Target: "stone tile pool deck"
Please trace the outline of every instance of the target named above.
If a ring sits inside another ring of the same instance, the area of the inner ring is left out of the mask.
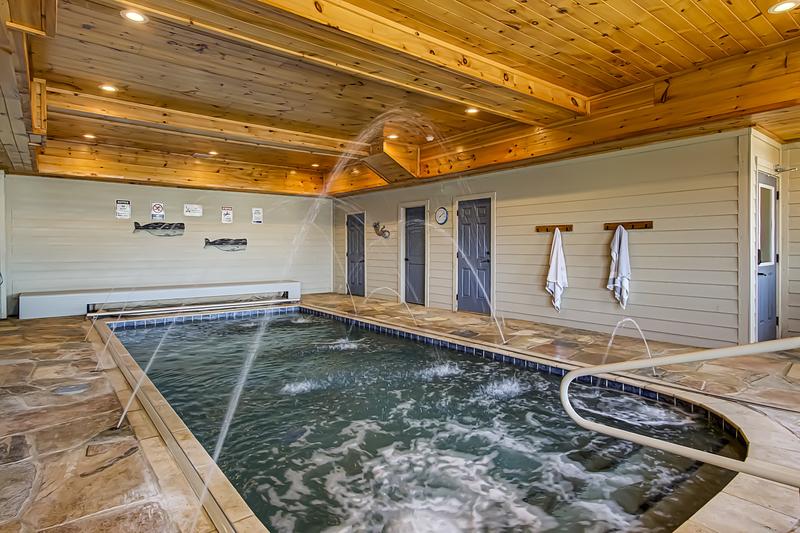
[[[139,402],[134,402],[125,425],[115,430],[124,403],[130,396],[130,387],[108,356],[97,358],[104,351],[96,336],[83,340],[91,323],[80,317],[57,319],[0,321],[0,533],[24,531],[189,531],[198,501]],[[709,407],[747,422],[747,436],[758,441],[751,448],[751,459],[795,468],[800,464],[800,386],[797,353],[782,353],[662,369],[660,381],[720,396],[706,400]],[[800,531],[800,497],[797,490],[740,474],[708,505],[678,530],[683,532]],[[412,306],[417,327],[402,304],[373,299],[355,299],[359,318],[404,327],[502,348],[495,326],[484,316]],[[504,331],[510,340],[505,347],[540,358],[569,365],[601,363],[608,335],[517,320],[505,320]],[[327,294],[304,296],[303,304],[354,317],[350,297]],[[607,362],[643,357],[641,342],[622,336]],[[692,350],[685,346],[652,341],[653,356]],[[734,404],[718,397],[760,402],[774,407]],[[215,530],[204,514],[198,524],[198,531]],[[652,379],[645,370],[640,377]]]

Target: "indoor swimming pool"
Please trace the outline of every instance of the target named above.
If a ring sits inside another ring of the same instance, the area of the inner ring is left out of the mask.
[[[143,369],[151,363],[148,375],[209,453],[214,449],[230,398],[248,355],[255,355],[218,464],[263,523],[274,531],[630,531],[671,531],[686,520],[733,477],[732,473],[673,455],[584,431],[567,418],[558,400],[558,377],[422,343],[371,332],[336,320],[292,312],[284,315],[194,322],[116,330],[116,334]],[[585,416],[631,430],[706,450],[739,457],[742,447],[701,416],[688,414],[665,404],[612,390],[577,384],[573,386],[574,403]]]

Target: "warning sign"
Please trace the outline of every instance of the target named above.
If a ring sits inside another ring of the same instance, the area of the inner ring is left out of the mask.
[[[151,221],[165,221],[165,207],[163,202],[153,202],[151,205]]]

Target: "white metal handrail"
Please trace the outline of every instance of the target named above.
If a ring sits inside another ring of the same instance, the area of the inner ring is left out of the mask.
[[[576,369],[566,374],[560,385],[560,398],[563,406],[570,418],[583,428],[613,437],[683,456],[693,460],[800,488],[800,470],[783,466],[779,467],[763,463],[756,464],[726,457],[602,424],[585,419],[578,414],[571,404],[568,393],[570,384],[579,377],[648,368],[652,366],[663,366],[788,350],[800,348],[800,337],[795,337],[745,345],[698,351],[689,353],[628,361]]]

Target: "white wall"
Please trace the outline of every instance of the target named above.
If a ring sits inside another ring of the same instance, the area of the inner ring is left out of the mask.
[[[740,258],[739,187],[742,172],[740,139],[735,133],[660,144],[608,154],[389,191],[381,191],[342,199],[334,208],[335,290],[344,291],[345,212],[365,210],[367,229],[367,291],[395,298],[381,287],[399,290],[398,205],[403,202],[430,200],[430,217],[439,205],[451,210],[450,222],[440,228],[429,218],[431,232],[429,276],[431,307],[453,308],[453,246],[454,197],[478,193],[496,193],[496,251],[495,262],[496,308],[500,315],[607,332],[623,316],[635,317],[650,338],[703,346],[735,344],[740,336],[738,279]],[[608,249],[613,233],[602,229],[604,221],[654,220],[655,229],[630,233],[632,269],[631,298],[627,311],[621,310],[605,287],[610,263]],[[574,223],[574,232],[563,235],[570,282],[560,315],[554,311],[544,290],[551,235],[535,233],[534,225]],[[387,241],[376,236],[370,227],[375,220],[384,224],[393,234]]]
[[[781,202],[784,209],[786,229],[785,238],[786,245],[783,252],[783,267],[785,268],[786,278],[782,311],[782,332],[788,336],[800,336],[800,171],[781,173],[781,181],[783,182]],[[784,146],[783,155],[783,166],[788,168],[795,167],[800,167],[800,142]]]
[[[7,270],[4,274],[11,302],[10,314],[16,314],[15,296],[20,292],[37,291],[284,279],[300,280],[305,293],[331,291],[331,200],[325,199],[154,187],[25,176],[7,176],[5,188],[6,205]],[[165,202],[168,222],[186,222],[186,233],[179,237],[154,237],[144,232],[132,233],[133,222],[150,222],[150,204],[156,201]],[[248,238],[248,249],[242,252],[224,252],[202,246],[205,238]],[[133,215],[131,220],[116,220],[114,214],[115,199],[132,200]],[[183,216],[183,203],[203,204],[205,214],[197,218]],[[265,220],[262,225],[251,224],[251,207],[263,207]],[[221,224],[222,205],[234,207],[234,224]]]

